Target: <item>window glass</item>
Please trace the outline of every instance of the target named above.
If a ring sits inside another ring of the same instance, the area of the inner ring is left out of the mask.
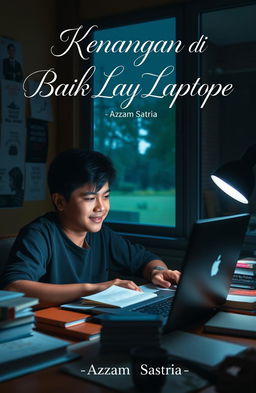
[[[150,97],[142,98],[140,93],[129,101],[129,96],[107,98],[112,95],[114,87],[119,84],[126,84],[126,88],[131,87],[132,92],[138,83],[142,89],[141,93],[149,92],[157,78],[151,74],[159,74],[166,66],[172,66],[170,74],[160,80],[155,89],[155,94],[159,96],[165,85],[176,82],[176,62],[174,49],[167,53],[151,53],[143,59],[141,52],[135,54],[131,49],[126,53],[106,53],[102,50],[93,55],[93,64],[97,67],[94,76],[94,92],[95,96],[105,84],[103,94],[106,98],[93,98],[93,117],[94,149],[110,156],[117,170],[117,181],[112,185],[110,221],[125,222],[150,225],[171,226],[176,226],[176,181],[175,177],[176,167],[176,111],[175,106],[169,109],[169,98],[156,98]],[[176,39],[176,29],[175,18],[168,18],[159,20],[94,31],[93,39],[99,42],[109,40],[113,43],[118,40],[143,42],[151,40],[156,42],[162,40],[171,41]],[[113,78],[106,77],[118,66],[116,73],[121,73]]]
[[[210,178],[210,174],[221,165],[227,162],[239,159],[250,145],[255,144],[255,100],[256,78],[256,33],[255,26],[256,5],[239,7],[204,13],[201,16],[201,33],[208,37],[208,48],[202,56],[201,72],[203,79],[212,83],[233,84],[234,90],[228,97],[217,97],[209,102],[201,113],[201,165],[202,202],[202,217],[214,217],[251,211],[252,215],[249,231],[256,234],[256,195],[252,196],[250,205],[244,205],[229,197],[216,187]]]

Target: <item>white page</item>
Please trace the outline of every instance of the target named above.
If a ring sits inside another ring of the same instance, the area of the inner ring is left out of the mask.
[[[136,303],[158,296],[154,293],[146,293],[132,290],[114,285],[107,289],[94,295],[84,297],[80,298],[87,302],[88,300],[90,304],[93,300],[93,302],[97,302],[106,304],[122,308],[132,304],[136,304]]]

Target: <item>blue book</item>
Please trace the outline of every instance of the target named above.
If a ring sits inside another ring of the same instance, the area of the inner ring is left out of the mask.
[[[67,349],[69,342],[63,340],[48,336],[42,333],[34,332],[33,335],[22,339],[8,342],[0,344],[0,351],[1,355],[0,362],[0,382],[26,374],[40,370],[78,357],[78,355],[72,352],[68,352]]]
[[[32,323],[27,323],[25,324],[20,326],[16,326],[3,329],[0,330],[0,343],[4,343],[9,341],[16,340],[21,338],[26,337],[32,334],[33,332],[33,328],[34,324]]]
[[[1,336],[1,331],[7,328],[11,328],[17,326],[23,325],[29,323],[34,323],[34,319],[35,320],[33,312],[29,311],[29,312],[19,317],[12,320],[8,320],[0,321],[0,334]]]
[[[13,291],[0,290],[0,302],[5,301],[16,298],[24,296],[24,293]]]
[[[31,307],[37,304],[38,304],[39,300],[37,298],[25,297],[18,297],[8,300],[0,301],[0,321],[11,319],[15,319],[17,317],[21,316],[21,311],[22,311]]]

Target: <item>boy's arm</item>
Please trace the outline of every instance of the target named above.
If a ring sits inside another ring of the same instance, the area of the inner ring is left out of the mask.
[[[128,274],[143,276],[146,280],[158,286],[168,288],[173,284],[178,283],[180,275],[180,272],[176,270],[170,270],[164,262],[155,254],[147,250],[141,245],[132,243],[107,227],[104,227],[105,232],[109,237],[109,249],[112,265],[111,267],[114,272],[125,272],[121,274]],[[153,268],[160,266],[166,270],[157,270]]]
[[[134,282],[130,280],[122,280],[117,278],[113,280],[100,283],[93,283],[95,284],[87,283],[65,284],[51,284],[32,281],[26,280],[19,280],[12,282],[3,289],[13,291],[24,292],[26,296],[35,297],[39,298],[41,306],[52,305],[58,305],[64,303],[70,302],[80,298],[80,297],[90,295],[94,293],[102,291],[106,289],[112,285],[116,285],[130,289],[135,290],[140,290],[138,286]]]

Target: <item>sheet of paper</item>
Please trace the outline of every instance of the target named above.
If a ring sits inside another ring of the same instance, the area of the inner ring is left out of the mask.
[[[82,297],[85,303],[92,305],[96,303],[103,304],[107,304],[113,306],[122,308],[157,296],[153,293],[148,292],[146,293],[132,290],[114,285],[101,292],[90,296]]]
[[[26,178],[25,185],[25,200],[44,200],[45,196],[46,180],[46,165],[43,163],[26,163],[25,168],[26,173],[25,180]]]

